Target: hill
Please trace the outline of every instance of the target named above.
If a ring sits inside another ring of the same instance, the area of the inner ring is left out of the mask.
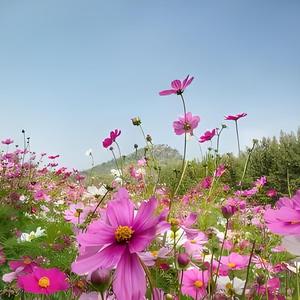
[[[164,144],[163,144],[153,146],[154,150],[154,155],[159,162],[162,167],[170,165],[176,164],[182,160],[182,157],[178,150],[174,149],[169,146]],[[113,159],[106,162],[102,163],[82,172],[84,174],[93,174],[93,176],[104,176],[110,174],[110,169],[116,169],[116,165]],[[136,151],[131,153],[126,156],[123,156],[124,161],[126,166],[137,162],[137,160],[144,158],[145,154],[149,155],[149,153],[147,154],[147,149],[141,148]]]

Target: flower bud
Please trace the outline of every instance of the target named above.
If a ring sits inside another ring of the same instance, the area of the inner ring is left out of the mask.
[[[146,140],[151,143],[152,141],[152,137],[148,134],[147,133]]]
[[[184,268],[187,267],[190,262],[190,258],[187,253],[180,253],[177,257],[177,261],[180,268]]]
[[[91,273],[91,275],[90,280],[93,285],[98,291],[102,291],[102,292],[106,290],[110,284],[111,280],[111,271],[108,269],[104,269],[100,268]]]
[[[234,207],[230,205],[224,205],[226,206],[222,206],[221,209],[222,213],[224,217],[224,218],[229,219],[231,217],[232,217],[236,210],[235,207]]]
[[[136,126],[140,126],[141,124],[142,123],[140,118],[139,117],[135,117],[131,119],[133,125]]]

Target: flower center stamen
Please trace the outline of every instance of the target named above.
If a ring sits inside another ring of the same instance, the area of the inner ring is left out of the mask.
[[[119,225],[116,230],[115,233],[115,237],[117,242],[120,243],[128,242],[131,238],[134,232],[131,227],[127,226],[123,226]]]
[[[43,276],[43,277],[40,278],[38,282],[38,285],[43,288],[46,288],[50,286],[50,281],[48,277]]]
[[[201,280],[197,280],[194,282],[194,286],[197,288],[201,288],[203,286],[203,282]]]
[[[26,266],[27,265],[31,264],[32,260],[28,257],[27,257],[25,258],[24,258],[23,262]]]
[[[185,131],[187,131],[191,130],[191,125],[187,122],[185,122],[183,127]]]
[[[232,262],[230,262],[226,265],[230,268],[232,268],[236,267],[236,263]]]

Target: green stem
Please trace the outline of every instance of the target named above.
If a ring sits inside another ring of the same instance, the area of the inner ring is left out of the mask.
[[[240,156],[240,145],[239,134],[237,120],[235,120],[235,126],[237,139],[238,147],[238,153]]]
[[[299,276],[298,275],[299,271],[297,263],[296,265],[296,278],[297,292],[297,299],[300,299],[299,282]]]
[[[224,234],[224,238],[222,242],[220,253],[218,264],[218,266],[216,272],[216,277],[214,283],[215,286],[217,281],[220,265],[221,261],[221,259],[223,252],[225,241],[227,237],[227,234],[229,225],[229,221],[227,218],[226,226]]]
[[[123,158],[122,157],[120,148],[118,143],[115,141],[116,146],[117,145],[120,161],[121,167],[121,171],[123,177],[124,172],[123,174]]]
[[[256,243],[254,240],[252,247],[250,256],[247,268],[247,271],[245,283],[243,290],[242,296],[244,297],[245,295],[247,284],[249,279],[250,269],[251,263],[255,248],[255,243]]]
[[[90,217],[90,221],[87,225],[91,222],[98,208],[105,198],[109,192],[108,189],[106,192],[100,200],[92,213]]]
[[[245,163],[243,172],[242,177],[240,183],[240,188],[242,191],[242,187],[243,181],[248,167],[248,163],[249,164],[252,153],[256,144],[254,141],[251,150],[250,148],[249,154],[247,158]]]
[[[120,168],[119,167],[117,160],[117,159],[114,152],[112,148],[110,149],[113,155],[114,160],[117,168],[119,172],[120,172],[122,177],[123,177],[123,174]]]

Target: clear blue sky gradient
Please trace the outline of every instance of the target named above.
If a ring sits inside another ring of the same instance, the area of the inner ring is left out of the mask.
[[[188,110],[202,118],[197,133],[220,126],[225,115],[246,112],[250,115],[239,123],[242,145],[248,145],[252,139],[279,134],[280,130],[289,131],[296,130],[300,124],[300,1],[258,0],[245,1],[237,0],[146,1],[136,0],[102,1],[98,0],[82,1],[75,0],[15,1],[0,0],[0,138],[12,137],[18,144],[22,142],[21,130],[25,128],[32,141],[32,148],[39,152],[44,151],[50,154],[61,154],[60,162],[68,167],[87,168],[90,164],[89,159],[84,155],[85,149],[92,148],[97,163],[110,159],[110,153],[102,148],[101,141],[111,129],[118,128],[122,130],[120,144],[125,154],[131,152],[134,142],[143,146],[143,140],[136,127],[132,127],[130,119],[134,116],[141,116],[146,133],[151,133],[155,143],[166,143],[182,151],[183,137],[174,136],[171,123],[183,112],[180,101],[176,96],[158,97],[159,90],[168,89],[171,79],[182,79],[188,74],[195,76],[195,80],[185,93]],[[232,125],[224,134],[221,143],[221,152],[236,151],[234,129]],[[199,156],[198,144],[194,141],[189,143],[189,157]]]

